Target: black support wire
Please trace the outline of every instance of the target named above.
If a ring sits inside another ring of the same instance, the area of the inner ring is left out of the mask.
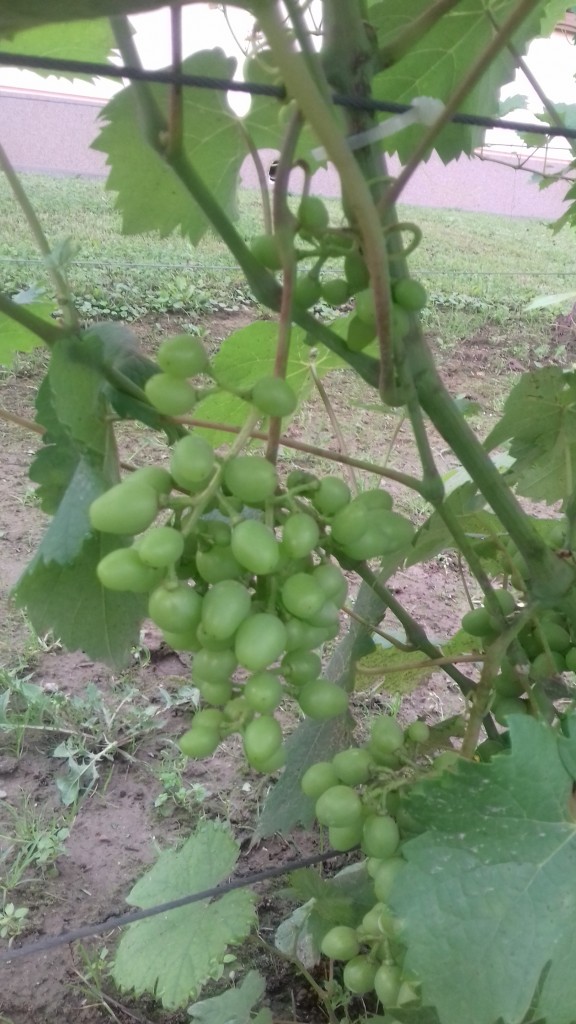
[[[260,883],[281,876],[299,869],[314,866],[343,856],[339,851],[328,851],[327,853],[314,855],[270,868],[260,872],[242,876],[204,891],[190,894],[177,899],[147,908],[127,912],[123,914],[110,916],[99,922],[88,923],[75,929],[52,936],[47,936],[23,945],[0,952],[0,964],[10,963],[16,960],[39,955],[48,951],[81,939],[91,938],[124,926],[198,902],[222,896],[229,892]]]
[[[150,70],[129,66],[0,52],[0,66],[73,73],[98,77],[184,86],[220,91],[229,91],[269,97],[283,100],[287,97],[285,87],[205,76],[178,73],[172,70]],[[576,140],[576,129],[563,126],[537,124],[463,113],[455,113],[450,120],[454,123],[487,128],[497,128],[546,136]],[[333,94],[332,101],[338,106],[382,113],[401,114],[411,109],[410,104]]]

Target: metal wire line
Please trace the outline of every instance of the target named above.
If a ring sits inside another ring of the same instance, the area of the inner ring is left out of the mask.
[[[170,85],[175,84],[203,89],[238,92],[283,99],[287,98],[285,87],[206,76],[179,73],[173,70],[151,70],[125,65],[116,65],[93,62],[8,53],[0,51],[0,66],[68,72],[99,77],[137,80]],[[479,115],[463,113],[455,113],[450,120],[455,123],[488,128],[497,128],[552,137],[559,137],[576,140],[576,128],[507,120]],[[335,93],[332,97],[334,105],[368,111],[399,114],[411,109],[411,105],[362,97],[347,96]]]
[[[243,875],[230,881],[200,892],[190,894],[168,902],[118,915],[110,916],[101,921],[87,924],[70,931],[44,937],[21,946],[0,952],[0,964],[38,955],[47,951],[78,940],[93,937],[123,926],[161,914],[201,901],[224,895],[229,892],[279,877],[299,869],[313,866],[342,856],[341,852],[330,850],[326,853],[314,855],[248,875]]]

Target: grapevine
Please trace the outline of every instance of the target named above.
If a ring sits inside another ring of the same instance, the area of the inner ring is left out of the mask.
[[[360,0],[324,0],[321,29],[304,0],[248,0],[239,4],[255,21],[244,75],[282,90],[279,116],[270,95],[257,95],[247,116],[236,117],[219,90],[183,89],[179,71],[226,81],[235,71],[222,49],[181,58],[180,7],[172,8],[173,73],[171,85],[145,82],[127,13],[155,5],[101,0],[122,59],[136,79],[106,106],[97,147],[107,153],[125,231],[181,232],[195,245],[211,227],[233,255],[256,301],[273,315],[231,335],[216,353],[196,334],[181,330],[160,342],[153,361],[142,354],[131,332],[115,324],[81,325],[60,251],[52,251],[21,183],[1,149],[0,162],[47,265],[58,306],[50,315],[0,294],[0,325],[31,336],[50,350],[49,370],[37,395],[35,431],[44,442],[29,472],[51,525],[14,593],[39,633],[51,630],[68,646],[126,665],[143,620],[151,621],[171,649],[186,655],[197,703],[187,709],[177,747],[190,762],[218,757],[231,741],[268,793],[255,834],[262,836],[303,824],[351,863],[333,879],[314,877],[298,919],[312,965],[298,964],[333,1023],[371,1018],[446,1024],[543,1021],[572,1024],[576,990],[566,951],[573,943],[576,626],[574,457],[571,423],[576,397],[575,371],[546,366],[520,377],[489,437],[481,442],[443,385],[422,329],[435,297],[417,274],[417,248],[426,242],[419,225],[398,218],[395,203],[414,171],[434,148],[446,162],[478,144],[469,126],[451,123],[454,112],[497,101],[499,88],[554,6],[519,0],[492,11],[446,0],[397,12]],[[449,641],[433,639],[387,581],[396,571],[455,548],[469,607]],[[435,724],[377,711],[361,729],[355,719],[363,677],[389,687],[397,671],[412,685],[435,669],[444,669],[462,693],[463,713]],[[349,454],[322,375],[344,366],[372,389],[377,412],[399,410],[396,427],[374,463]],[[218,974],[226,946],[244,938],[253,922],[250,895],[227,923],[219,919],[221,904],[203,908],[214,922],[198,987]],[[131,469],[117,454],[116,421],[136,420],[165,439],[168,453],[162,464]],[[230,874],[235,856],[233,839],[212,823],[187,843],[211,882]],[[243,233],[232,218],[245,145],[256,161],[263,198],[261,221]],[[289,433],[309,387],[316,387],[333,432],[335,448],[317,449]],[[22,17],[0,1],[0,27],[6,34],[91,13],[63,0],[55,14],[24,0]],[[149,942],[132,958],[126,940],[115,965],[118,986],[156,993],[163,989],[156,965],[141,982]],[[324,156],[334,164],[342,199],[338,212],[313,191],[313,175]],[[402,426],[411,431],[420,466],[415,476],[389,465]],[[433,426],[465,482],[451,491],[434,452]],[[333,467],[287,471],[280,453],[286,445]],[[437,104],[431,124],[420,122],[416,92],[415,70]],[[426,507],[418,529],[398,499],[399,488],[411,489]],[[273,143],[278,150],[271,198],[258,152]],[[381,119],[369,100],[401,101],[402,121]],[[524,498],[556,506],[551,516],[527,514]],[[404,169],[392,180],[383,149],[399,152]],[[304,173],[300,195],[292,195],[295,168]],[[506,473],[493,451],[507,443]],[[321,984],[307,970],[320,964]]]

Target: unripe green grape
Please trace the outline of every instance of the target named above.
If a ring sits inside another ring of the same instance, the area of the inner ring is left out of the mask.
[[[237,662],[233,652],[229,649],[220,651],[211,651],[204,648],[197,652],[192,664],[192,677],[193,681],[210,682],[228,682],[237,667]]]
[[[334,516],[331,523],[331,534],[338,545],[348,545],[360,539],[368,527],[368,511],[363,504],[358,502],[354,499]]]
[[[278,485],[278,481],[276,471],[273,465],[265,459],[257,456],[246,455],[233,458],[226,463],[223,476],[224,483],[232,495],[240,499],[248,505],[259,505],[273,497]]]
[[[410,741],[418,744],[422,744],[428,742],[430,735],[430,728],[425,722],[419,721],[415,721],[409,725],[406,731],[406,736]]]
[[[290,558],[300,558],[304,557],[314,550],[318,544],[320,537],[320,531],[316,520],[311,516],[302,512],[297,512],[290,515],[282,525],[282,548]]]
[[[304,794],[310,798],[316,800],[325,792],[329,789],[337,785],[339,781],[333,766],[330,762],[317,762],[308,768],[303,774],[300,785]]]
[[[185,543],[182,534],[177,530],[168,526],[161,526],[151,530],[138,541],[136,548],[139,556],[144,563],[155,568],[167,568],[177,562],[183,554]]]
[[[286,654],[281,663],[281,669],[282,673],[288,682],[295,686],[300,686],[319,677],[322,665],[320,657],[315,652],[307,650],[301,649]]]
[[[279,377],[269,376],[260,379],[253,387],[250,396],[252,404],[265,415],[275,417],[284,417],[290,415],[296,411],[298,403],[297,397],[293,389],[286,381]]]
[[[401,857],[392,857],[388,859],[380,861],[374,875],[374,891],[377,899],[382,902],[386,903],[389,897],[398,874],[405,868],[406,863]]]
[[[363,815],[363,806],[360,797],[350,786],[336,785],[323,792],[316,802],[315,809],[316,817],[320,824],[330,827],[349,827],[362,821]]]
[[[497,740],[486,740],[477,747],[475,753],[482,762],[489,763],[493,757],[507,752],[504,744]]]
[[[297,214],[298,225],[301,232],[307,233],[320,238],[326,231],[329,225],[329,213],[323,201],[319,198],[315,196],[304,196],[300,203]]]
[[[216,519],[202,519],[198,524],[198,532],[203,540],[219,547],[224,547],[229,546],[231,538],[231,527],[229,523]]]
[[[346,785],[355,786],[360,785],[368,781],[374,762],[367,748],[351,747],[336,754],[332,761],[333,766],[340,781]]]
[[[252,762],[252,767],[259,772],[266,774],[270,774],[275,772],[282,768],[286,762],[286,749],[282,743],[270,757],[265,759],[257,758]]]
[[[472,636],[481,638],[488,635],[491,631],[492,627],[491,617],[484,608],[480,608],[469,611],[463,616],[461,621],[462,629]]]
[[[367,288],[355,294],[355,309],[357,318],[363,323],[374,329],[376,328],[376,310],[373,292],[371,288]]]
[[[503,659],[500,666],[500,671],[495,678],[493,683],[495,691],[501,696],[508,697],[520,697],[526,690],[526,681],[521,678],[516,672],[513,665],[507,659]]]
[[[215,455],[212,446],[203,438],[195,434],[189,434],[176,442],[173,449],[170,464],[170,470],[173,478],[182,489],[193,493],[208,480],[214,471],[215,461]]]
[[[516,608],[516,600],[514,596],[510,591],[502,589],[494,589],[492,595],[498,604],[503,615],[506,616],[510,615]],[[483,604],[484,608],[489,611],[486,598],[485,597]]]
[[[282,729],[277,720],[270,716],[262,716],[249,722],[244,731],[243,738],[244,753],[248,762],[256,767],[261,763],[269,760],[282,744]]]
[[[300,470],[293,470],[286,476],[286,487],[287,491],[292,492],[296,490],[300,493],[312,493],[318,490],[319,486],[319,482],[316,476],[306,471]]]
[[[373,720],[370,731],[370,751],[375,750],[382,754],[394,754],[403,747],[405,740],[404,731],[398,722],[389,716],[385,715],[381,715]]]
[[[231,550],[238,563],[251,572],[259,576],[268,575],[275,572],[279,564],[280,558],[280,547],[272,530],[262,522],[252,519],[245,519],[235,526],[232,533]]]
[[[202,607],[202,600],[197,592],[185,584],[163,585],[154,590],[150,597],[148,607],[148,613],[153,622],[161,629],[179,633],[186,633],[196,628],[199,624]]]
[[[124,478],[123,483],[125,485],[138,484],[136,485],[145,484],[150,487],[158,494],[168,494],[172,489],[173,482],[170,473],[161,467],[151,466],[149,467],[141,467],[134,471]]]
[[[261,264],[268,269],[273,270],[280,270],[282,266],[282,260],[276,238],[271,235],[259,235],[252,238],[249,244],[252,253]]]
[[[356,314],[349,322],[346,337],[346,345],[352,351],[356,352],[361,351],[368,347],[376,338],[376,328],[375,323],[366,323]]]
[[[568,650],[565,656],[566,669],[571,672],[576,672],[576,647],[573,647],[569,650]]]
[[[377,965],[370,960],[367,956],[360,955],[347,962],[343,972],[343,978],[344,986],[351,992],[358,995],[362,995],[371,992],[374,988],[374,983],[377,971]]]
[[[202,648],[198,638],[196,630],[191,630],[183,633],[179,633],[163,630],[162,635],[163,640],[172,650],[177,651],[197,652]]]
[[[201,646],[211,651],[220,651],[233,648],[234,637],[217,638],[205,629],[201,621],[196,630],[197,636]]]
[[[253,672],[261,671],[277,660],[284,651],[286,643],[286,629],[282,621],[275,616],[267,613],[257,613],[245,620],[239,628],[235,638],[235,651],[237,659],[242,666]]]
[[[268,714],[274,711],[282,701],[283,695],[283,688],[278,676],[270,672],[262,671],[250,677],[245,683],[243,694],[249,706],[255,711],[261,714]]]
[[[321,294],[321,288],[319,282],[316,278],[309,275],[306,275],[298,278],[293,290],[293,302],[295,307],[302,309],[307,309],[314,305],[320,300]]]
[[[285,623],[286,635],[285,648],[288,653],[303,650],[308,650],[321,646],[327,639],[327,630],[322,627],[318,627],[314,626],[309,623],[294,617],[289,619]]]
[[[224,708],[223,713],[224,722],[228,725],[232,724],[242,730],[254,717],[253,711],[249,706],[243,694],[234,697],[229,700]]]
[[[215,546],[207,551],[198,551],[196,558],[196,567],[201,578],[212,585],[225,580],[238,580],[247,572],[239,563],[235,557],[230,546],[226,547]]]
[[[433,768],[435,772],[440,773],[454,770],[458,765],[461,759],[460,754],[454,750],[444,750],[433,760]]]
[[[101,532],[123,535],[133,535],[141,533],[151,525],[158,513],[158,494],[153,488],[144,483],[138,484],[134,482],[130,484],[122,483],[111,487],[92,502],[89,509],[89,517],[92,528]]]
[[[220,640],[225,640],[233,636],[242,622],[247,618],[251,610],[251,592],[239,582],[234,580],[226,580],[213,585],[203,599],[201,618],[202,624],[207,633]]]
[[[320,610],[325,603],[325,594],[321,588],[310,575],[303,573],[295,573],[286,580],[281,589],[281,595],[284,606],[290,614],[302,619],[309,620],[314,614]]]
[[[106,589],[137,593],[147,593],[160,583],[162,573],[157,570],[145,565],[134,548],[119,548],[108,553],[98,564],[96,571],[99,581]]]
[[[385,1009],[389,1007],[397,1005],[397,1001],[401,986],[401,975],[400,968],[396,965],[382,964],[377,971],[374,980],[374,987],[378,998]]]
[[[362,835],[362,824],[360,822],[350,826],[336,827],[333,826],[328,828],[328,841],[330,848],[340,852],[346,852],[360,846]]]
[[[222,680],[224,681],[214,682],[202,681],[196,684],[204,701],[207,703],[217,707],[224,707],[231,701],[233,694],[233,688],[231,682]]]
[[[553,650],[549,652],[544,652],[538,655],[533,662],[530,671],[533,678],[538,681],[544,681],[552,677],[565,671],[566,663],[564,656],[558,651]]]
[[[523,700],[515,698],[496,697],[491,708],[492,713],[499,725],[506,726],[508,717],[517,714],[529,714],[529,706],[527,702]]]
[[[196,403],[196,392],[193,386],[186,380],[180,377],[165,373],[158,373],[149,378],[144,387],[146,396],[151,404],[161,413],[168,416],[181,416],[191,411]]]
[[[317,511],[327,516],[333,516],[346,506],[351,501],[351,493],[349,487],[341,478],[330,476],[321,479],[318,489],[312,494],[312,502]]]
[[[189,378],[205,372],[209,364],[207,354],[201,342],[197,337],[187,334],[181,334],[167,339],[160,344],[157,354],[157,362],[164,372],[180,378]]]
[[[426,306],[428,298],[425,288],[419,281],[406,277],[394,283],[393,288],[393,298],[395,303],[407,311],[413,312],[417,312]]]
[[[325,302],[336,307],[343,305],[349,299],[349,287],[347,281],[343,278],[335,278],[324,281],[321,285],[321,295]]]
[[[348,591],[348,583],[342,571],[334,563],[323,563],[315,568],[312,573],[312,577],[317,584],[322,588],[327,598],[333,601],[338,607],[342,607],[345,601]]]
[[[297,693],[297,699],[301,709],[306,716],[319,721],[335,717],[343,713],[348,708],[348,696],[346,692],[334,683],[327,680],[318,679],[304,684]]]
[[[349,960],[358,955],[360,948],[355,929],[348,926],[340,925],[332,928],[326,933],[321,943],[321,953],[331,959],[340,960]]]
[[[351,293],[354,294],[368,287],[370,278],[368,268],[363,257],[357,252],[353,252],[346,255],[344,262],[344,271]]]
[[[394,819],[387,815],[370,814],[365,820],[363,826],[362,849],[366,855],[384,860],[394,855],[399,845],[400,837],[398,827]]]
[[[540,624],[540,632],[550,649],[557,652],[563,653],[570,649],[571,645],[570,635],[564,627],[556,622],[543,620]]]
[[[217,730],[221,728],[224,718],[223,712],[219,709],[213,708],[199,710],[195,713],[193,719],[193,728],[200,726]]]
[[[218,731],[198,724],[190,729],[179,738],[178,745],[182,753],[187,757],[200,759],[211,756],[217,748],[220,742],[220,735]]]

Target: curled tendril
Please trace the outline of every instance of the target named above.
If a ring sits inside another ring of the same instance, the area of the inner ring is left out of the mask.
[[[389,253],[389,260],[404,259],[413,253],[420,243],[423,236],[422,231],[419,226],[412,222],[399,222],[388,226],[385,230],[386,235],[393,232],[408,232],[412,234],[412,238],[408,245],[397,252]]]

